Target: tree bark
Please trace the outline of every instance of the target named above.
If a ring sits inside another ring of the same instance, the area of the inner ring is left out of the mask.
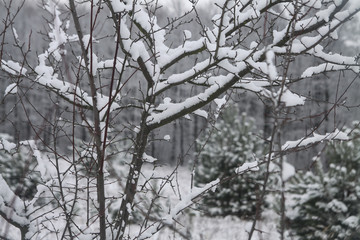
[[[115,226],[118,230],[117,234],[115,239],[118,240],[123,239],[125,231],[128,221],[130,214],[129,210],[132,206],[135,196],[137,192],[137,186],[140,172],[143,165],[143,156],[146,147],[148,143],[148,137],[150,133],[150,129],[146,125],[147,112],[143,112],[142,121],[139,132],[137,135],[134,148],[134,151],[131,163],[124,192],[125,194],[122,201],[119,211],[118,216],[118,220]]]

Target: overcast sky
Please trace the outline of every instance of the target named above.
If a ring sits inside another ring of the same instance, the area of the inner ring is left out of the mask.
[[[161,4],[170,8],[170,10],[177,14],[182,13],[191,9],[192,5],[193,4],[189,1],[191,0],[158,0],[160,4]],[[214,2],[218,1],[220,0],[198,0],[197,7],[200,8],[208,8],[210,5],[212,9],[213,7],[214,9]],[[55,0],[55,2],[59,1],[63,3],[68,4],[69,1],[67,0]]]
[[[192,3],[188,0],[159,0],[160,3],[164,5],[169,6],[174,12],[178,12],[180,11],[182,12],[190,10],[192,6]],[[197,7],[204,8],[205,8],[211,5],[212,9],[214,7],[213,4],[216,0],[199,0],[197,6]],[[173,9],[174,8],[176,9]],[[180,8],[182,9],[179,9]]]

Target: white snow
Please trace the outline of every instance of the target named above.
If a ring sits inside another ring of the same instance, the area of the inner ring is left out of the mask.
[[[28,218],[26,216],[26,212],[24,207],[24,203],[19,197],[15,195],[1,175],[0,176],[0,208],[4,212],[5,212],[8,218],[17,223],[24,226],[30,223]]]
[[[195,73],[201,71],[207,67],[208,67],[209,61],[210,60],[205,60],[201,62],[196,64],[196,65],[188,70],[178,74],[172,74],[166,81],[158,83],[155,88],[154,91],[156,93],[163,91],[163,89],[172,84],[178,84],[183,82],[187,80],[192,77]]]
[[[344,224],[350,227],[351,228],[355,228],[359,226],[359,217],[355,216],[351,216],[349,217],[343,221],[343,225]]]
[[[11,142],[10,142],[4,138],[2,137],[0,140],[0,144],[1,148],[0,149],[2,149],[8,152],[10,152],[14,149],[16,148],[16,144]]]
[[[150,163],[152,163],[156,161],[157,161],[157,159],[153,157],[148,155],[145,153],[144,152],[142,159],[143,157],[143,161]]]
[[[192,41],[186,41],[183,45],[179,46],[176,48],[170,48],[163,49],[163,53],[162,51],[158,59],[158,63],[160,67],[164,67],[167,64],[186,52],[190,52],[200,48],[204,45],[204,41],[201,37],[200,39]]]
[[[22,145],[29,146],[32,152],[32,154],[37,161],[37,163],[36,170],[40,172],[41,176],[41,177],[44,181],[45,182],[49,180],[47,179],[51,179],[52,175],[51,173],[54,172],[50,170],[50,169],[54,170],[52,164],[49,165],[47,160],[46,160],[38,149],[36,144],[34,140],[26,140],[28,141],[23,141],[19,143]]]
[[[282,177],[283,181],[287,181],[288,180],[293,176],[297,173],[296,172],[294,166],[290,164],[285,160],[284,160],[282,164]]]
[[[1,68],[8,73],[14,75],[25,75],[27,71],[27,69],[26,69],[17,62],[15,62],[11,60],[5,61],[6,60],[1,60]]]
[[[271,81],[272,80],[276,80],[278,75],[276,67],[274,62],[275,60],[275,55],[273,51],[272,50],[268,50],[266,53],[266,60],[268,67],[268,75]]]
[[[54,2],[49,0],[45,6],[46,10],[53,15],[54,18],[52,23],[48,23],[51,30],[48,34],[48,35],[51,40],[49,44],[48,52],[52,54],[57,61],[60,61],[63,54],[66,54],[66,50],[63,49],[63,45],[67,42],[68,37],[64,30],[62,28],[62,21],[60,18],[60,12],[58,9],[58,5]]]
[[[200,103],[207,100],[210,96],[213,93],[223,86],[229,81],[230,81],[234,75],[230,74],[226,76],[222,76],[221,81],[216,81],[216,83],[211,86],[204,91],[204,92],[189,98],[180,103],[175,103],[171,105],[171,108],[167,108],[161,112],[157,113],[153,112],[147,119],[147,124],[150,125],[158,123],[172,116],[173,115]],[[165,105],[163,106],[166,106],[166,102]]]
[[[94,52],[89,58],[90,62],[88,67],[90,72],[91,72],[93,76],[96,76],[97,74],[98,64],[99,66],[98,62],[98,58]]]
[[[243,166],[238,167],[235,171],[236,174],[240,174],[245,172],[249,170],[252,171],[259,171],[259,169],[258,162],[256,161],[252,162],[247,162],[243,164],[241,165]]]
[[[306,146],[324,141],[335,140],[348,140],[349,138],[345,132],[339,131],[337,128],[335,131],[331,133],[327,133],[324,135],[322,135],[314,133],[312,137],[302,138],[298,140],[294,141],[288,141],[284,144],[283,144],[281,149],[284,151],[299,147],[304,147]]]
[[[222,110],[222,108],[226,103],[227,102],[226,95],[221,98],[218,98],[213,101],[216,103],[217,106],[216,109],[217,113],[221,108]]]
[[[195,111],[194,110],[194,114],[204,118],[207,119],[208,117],[208,113],[204,110],[199,109]]]
[[[114,60],[112,59],[108,59],[110,60],[99,61],[97,64],[97,69],[101,69],[112,68],[113,66]],[[118,57],[117,58],[115,66],[115,69],[119,72],[121,72],[121,68],[122,70],[124,60],[122,58]]]
[[[348,209],[346,205],[342,202],[336,199],[333,199],[332,201],[327,204],[327,208],[331,209],[334,213],[344,213],[348,211]]]
[[[35,67],[35,72],[39,75],[34,81],[51,89],[56,92],[63,97],[70,100],[71,103],[74,99],[75,94],[77,104],[79,104],[90,107],[93,107],[93,102],[92,97],[88,95],[88,93],[84,91],[77,86],[71,83],[58,79],[58,74],[54,73],[54,69],[50,66],[46,66],[46,62],[48,55],[47,51],[44,53],[39,55],[39,65]],[[97,107],[100,113],[101,120],[105,115],[108,107],[110,107],[110,112],[120,107],[118,103],[112,102],[111,106],[107,106],[109,102],[109,97],[99,93],[98,92],[96,97],[97,101]],[[93,73],[95,76],[98,65],[97,58],[95,54],[93,57]]]
[[[224,105],[226,104],[227,100],[226,95],[225,95],[221,98],[214,99],[214,101],[217,106],[215,111],[214,118],[217,119]]]
[[[85,34],[82,39],[85,47],[89,47],[88,46],[90,42],[90,34]],[[97,42],[96,39],[95,40],[93,36],[91,40],[91,42],[95,43]]]
[[[273,33],[274,43],[278,43],[281,40],[286,36],[287,29],[285,27],[282,31],[278,31],[274,30]]]
[[[15,27],[12,28],[14,36],[17,41],[19,41],[19,37],[15,28]]]
[[[5,96],[9,94],[16,94],[17,92],[17,84],[15,83],[13,83],[8,86],[7,87],[5,90],[4,96],[5,94]]]
[[[290,107],[300,105],[304,105],[305,103],[305,97],[301,96],[290,91],[288,88],[284,87],[284,89],[281,95],[281,97],[280,101],[284,103],[286,107]]]
[[[194,212],[188,213],[185,211],[179,214],[183,208],[191,205],[199,199],[198,195],[207,189],[210,191],[216,186],[218,180],[201,188],[196,188],[191,191],[191,172],[186,168],[179,168],[177,171],[177,176],[179,188],[176,192],[170,186],[166,186],[161,194],[166,199],[170,199],[170,205],[164,206],[165,214],[158,217],[159,221],[148,227],[145,231],[141,233],[138,239],[166,240],[169,239],[182,239],[170,229],[165,227],[158,232],[158,227],[165,225],[176,227],[181,232],[185,233],[189,230],[193,239],[199,239],[216,240],[223,239],[230,240],[247,239],[252,222],[234,217],[229,216],[225,217],[207,217],[198,212]],[[279,235],[277,231],[278,222],[277,215],[273,212],[266,210],[263,214],[263,219],[257,223],[257,228],[264,232],[256,232],[253,237],[252,240],[271,239],[279,239]],[[164,166],[158,169],[147,168],[144,173],[147,176],[152,176],[157,179],[162,177],[166,179],[168,174],[173,173],[173,168]],[[138,236],[139,232],[139,226],[135,224],[130,227],[133,236]],[[166,214],[167,210],[170,213]]]
[[[321,10],[316,13],[316,17],[317,16],[319,21],[323,20],[323,19],[327,22],[329,21],[329,17],[332,11],[336,8],[335,4],[331,4],[327,9]]]
[[[184,36],[185,40],[187,40],[191,38],[192,37],[192,33],[188,30],[184,30],[183,33],[184,31]]]
[[[132,1],[125,2],[125,3],[121,1],[111,0],[111,4],[114,10],[114,12],[118,12],[129,11],[132,9],[131,2]]]

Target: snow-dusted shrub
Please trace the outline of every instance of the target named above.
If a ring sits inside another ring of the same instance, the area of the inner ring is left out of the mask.
[[[207,133],[202,139],[197,142],[199,151],[198,165],[196,170],[195,179],[195,184],[201,186],[218,178],[221,179],[232,178],[223,182],[216,190],[205,195],[200,207],[209,215],[216,216],[235,215],[241,217],[247,217],[254,216],[257,202],[257,195],[262,174],[258,172],[251,171],[238,176],[235,175],[236,169],[243,164],[247,162],[253,162],[257,155],[261,154],[263,150],[263,142],[255,133],[254,120],[244,114],[240,115],[234,106],[224,110],[222,117]]]
[[[351,133],[352,140],[344,142],[334,142],[329,145],[326,155],[327,168],[323,169],[321,164],[317,161],[315,173],[308,172],[297,175],[293,180],[290,192],[294,193],[293,202],[290,207],[293,208],[293,215],[289,216],[292,230],[301,239],[329,240],[358,239],[360,228],[359,222],[360,216],[360,170],[359,166],[360,162],[360,141],[358,137],[360,134],[360,130],[357,126]],[[346,131],[350,134],[350,128]]]
[[[40,176],[38,172],[34,170],[36,163],[32,156],[31,152],[31,148],[22,145],[17,148],[15,144],[11,143],[12,137],[6,134],[0,134],[0,174],[9,185],[9,186],[17,195],[23,199],[30,199],[35,196],[36,190],[36,185],[40,180]]]

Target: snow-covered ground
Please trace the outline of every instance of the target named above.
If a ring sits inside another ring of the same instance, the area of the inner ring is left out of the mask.
[[[192,216],[188,215],[186,220],[180,223],[184,226],[178,228],[187,231],[191,234],[191,239],[196,240],[248,240],[248,233],[253,222],[246,221],[233,217],[225,217],[223,218],[219,217],[213,218],[202,216]],[[269,215],[256,227],[262,231],[262,233],[258,232],[252,236],[252,240],[273,240],[280,239],[276,229],[276,222],[272,221],[272,216]],[[169,229],[164,229],[149,239],[156,240],[178,240],[182,238]]]
[[[251,229],[252,221],[242,220],[236,217],[231,216],[223,217],[208,217],[203,215],[199,212],[192,209],[183,212],[178,215],[176,226],[180,232],[190,234],[192,240],[248,240],[248,233]],[[172,175],[173,183],[171,188],[169,184],[163,188],[162,194],[164,201],[167,197],[167,204],[175,205],[191,193],[191,171],[187,168],[183,167],[179,167],[174,175]],[[262,219],[257,225],[256,229],[260,230],[253,235],[252,240],[273,240],[280,239],[279,233],[277,232],[278,218],[277,214],[271,211],[267,211],[262,214]],[[146,177],[152,176],[157,179],[165,179],[174,172],[174,168],[165,166],[158,168],[154,170],[150,167],[146,165],[144,173]],[[164,228],[149,239],[156,240],[177,240],[182,238],[172,230],[168,228]],[[132,225],[130,231],[134,234],[138,233],[139,227],[135,225]]]
[[[203,215],[199,212],[192,209],[189,209],[177,214],[175,226],[177,230],[189,236],[194,240],[247,240],[249,231],[253,222],[239,219],[235,217],[208,217]],[[188,168],[180,167],[174,172],[174,167],[165,166],[154,168],[150,164],[144,167],[143,176],[143,180],[151,176],[159,188],[163,182],[163,179],[171,179],[172,184],[167,183],[160,192],[161,198],[160,203],[163,207],[164,212],[158,214],[166,216],[173,207],[187,197],[191,192],[191,172]],[[277,230],[278,216],[274,213],[269,211],[263,213],[262,219],[255,228],[261,230],[252,237],[252,240],[275,240],[280,238]],[[148,239],[155,240],[178,240],[183,238],[172,229],[165,227]],[[7,237],[7,239],[19,239],[20,232],[15,228],[9,225],[0,217],[0,236]],[[136,224],[132,224],[129,228],[129,233],[134,239],[139,235],[140,226]],[[113,189],[114,191],[119,189],[115,186],[108,186],[107,193]]]

